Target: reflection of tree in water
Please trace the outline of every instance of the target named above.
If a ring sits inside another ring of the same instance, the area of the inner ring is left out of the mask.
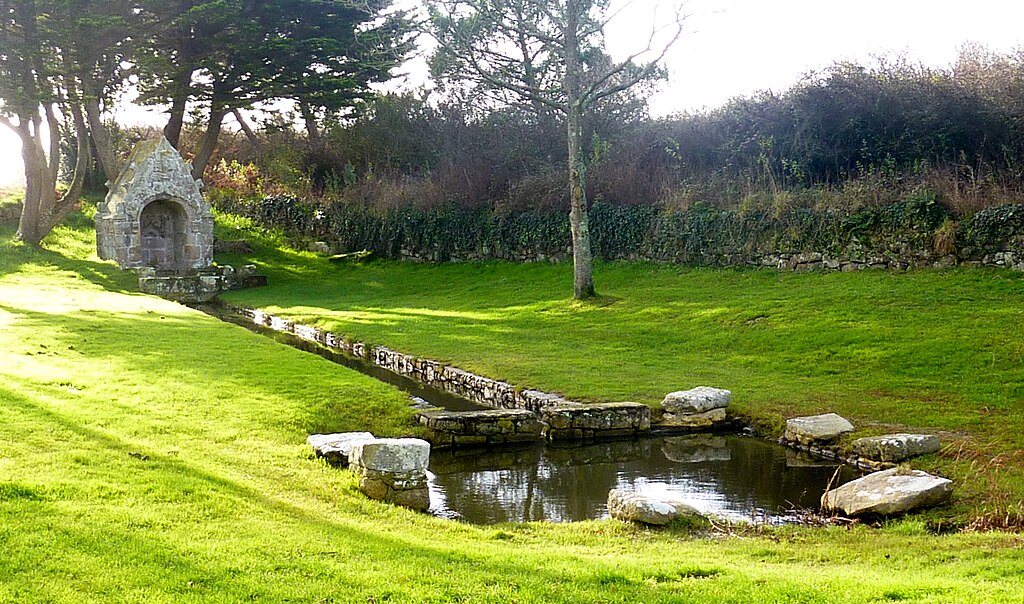
[[[645,439],[568,447],[563,445],[514,449],[478,450],[470,456],[463,452],[434,452],[431,462],[437,488],[444,492],[447,507],[462,514],[469,521],[486,523],[548,519],[562,522],[603,516],[608,492],[613,488],[639,488],[671,493],[681,498],[701,501],[706,511],[739,515],[758,515],[760,510],[776,513],[791,508],[791,503],[813,508],[834,470],[834,466],[791,467],[786,464],[786,448],[754,438],[691,436],[660,439]]]

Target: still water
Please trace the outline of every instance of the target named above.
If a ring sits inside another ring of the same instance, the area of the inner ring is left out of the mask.
[[[794,510],[817,509],[820,498],[835,473],[837,465],[812,459],[779,445],[756,438],[728,435],[688,435],[567,446],[541,445],[516,448],[431,451],[431,510],[440,515],[460,516],[465,521],[480,524],[545,520],[563,522],[607,517],[606,499],[612,488],[636,490],[653,494],[666,494],[686,502],[701,511],[730,519],[777,523],[795,519]],[[857,476],[846,467],[835,479],[838,485]]]

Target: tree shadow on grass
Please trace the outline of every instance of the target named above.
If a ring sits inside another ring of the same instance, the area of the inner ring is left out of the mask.
[[[168,385],[166,396],[210,407],[236,404],[234,399],[277,400],[292,413],[285,425],[303,437],[308,433],[367,429],[366,422],[376,422],[381,426],[414,426],[406,395],[397,389],[309,353],[302,352],[192,310],[180,309],[184,316],[142,310],[134,314],[84,310],[58,314],[0,305],[0,309],[15,316],[12,325],[31,335],[34,349],[25,354],[45,354],[47,359],[89,363],[98,371],[75,371],[86,382],[78,388],[101,387],[105,379],[130,380]],[[265,429],[280,428],[281,418],[268,418],[254,406],[241,405],[238,413]],[[123,405],[127,413],[135,408],[135,401],[111,401],[110,405]],[[60,391],[64,387],[56,383],[49,385]],[[308,401],[308,406],[299,405],[299,401]]]
[[[41,572],[73,577],[94,567],[109,568],[105,576],[83,581],[82,589],[137,590],[168,597],[205,596],[218,601],[239,601],[254,595],[273,598],[349,598],[357,592],[363,598],[384,593],[408,602],[412,597],[449,602],[483,590],[495,581],[533,583],[532,590],[558,586],[570,592],[559,601],[590,602],[608,588],[602,578],[617,570],[612,562],[596,560],[582,570],[541,569],[520,558],[508,559],[473,545],[488,536],[470,529],[450,539],[431,537],[424,532],[436,533],[432,526],[410,523],[407,538],[394,531],[395,522],[404,523],[400,513],[378,531],[369,526],[381,505],[341,501],[352,520],[339,519],[333,505],[319,514],[311,492],[291,492],[288,500],[134,443],[112,431],[93,428],[65,413],[0,385],[7,411],[33,418],[35,423],[72,436],[65,445],[84,445],[99,451],[106,460],[99,477],[114,487],[124,487],[124,498],[132,507],[123,509],[116,500],[105,503],[86,497],[61,504],[45,490],[19,510],[31,516],[22,526],[26,530],[41,530],[54,538],[42,556],[8,550],[20,564],[12,568],[14,583],[18,573]],[[624,577],[617,587],[641,601],[658,601],[662,595],[647,584]],[[351,578],[352,559],[374,560],[371,570]],[[76,502],[89,509],[88,520],[66,513]],[[168,512],[158,531],[149,526],[147,517]],[[560,565],[580,567],[578,554],[567,554]],[[34,587],[23,594],[32,598],[46,597],[46,588]],[[220,511],[214,511],[195,499],[219,500]],[[198,507],[194,518],[184,508],[190,498]],[[199,531],[193,543],[188,537],[189,531]],[[307,500],[309,508],[295,504],[295,500]],[[230,513],[236,523],[222,525]],[[246,519],[258,523],[258,527],[246,526]],[[250,557],[254,550],[262,553],[255,560]]]
[[[0,277],[25,271],[30,266],[41,267],[49,267],[79,275],[84,279],[108,291],[120,293],[134,293],[138,291],[137,278],[133,273],[122,270],[112,263],[72,258],[45,247],[37,248],[14,240],[15,229],[7,226],[0,228]]]

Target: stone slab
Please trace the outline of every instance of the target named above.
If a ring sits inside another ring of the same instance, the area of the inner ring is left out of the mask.
[[[820,501],[823,511],[838,511],[850,516],[870,514],[885,515],[899,514],[919,508],[932,506],[948,501],[952,492],[952,481],[917,470],[908,470],[900,468],[894,468],[873,473],[826,492]]]
[[[655,497],[631,491],[612,489],[609,493],[607,503],[609,515],[615,519],[652,525],[664,525],[682,516],[700,516],[700,512],[691,506],[681,501]]]
[[[717,408],[706,412],[700,413],[683,413],[679,414],[669,413],[664,413],[658,426],[671,427],[704,428],[714,427],[727,421],[727,412],[725,408]]]
[[[853,431],[854,427],[848,420],[834,413],[829,413],[818,415],[788,419],[784,436],[786,440],[799,442],[806,445],[816,443],[833,441],[843,434]]]
[[[370,441],[375,439],[374,435],[368,432],[345,432],[347,433],[314,434],[307,437],[307,442],[318,456],[323,457],[329,462],[344,465],[348,465],[349,454],[353,445],[358,442]]]
[[[600,437],[604,432],[611,436],[650,431],[651,422],[651,411],[649,407],[639,403],[624,402],[589,405],[571,403],[554,405],[543,408],[542,421],[549,426],[548,436],[556,435],[560,438],[581,438]]]
[[[674,414],[687,414],[704,413],[716,409],[724,409],[731,403],[731,392],[728,390],[702,386],[688,390],[672,392],[665,397],[661,404],[664,412]]]
[[[413,438],[390,438],[358,442],[352,445],[349,456],[350,465],[381,472],[421,472],[426,470],[429,462],[430,444],[425,440]]]
[[[859,456],[876,461],[896,463],[914,457],[937,452],[941,445],[939,437],[934,435],[900,433],[881,436],[860,438],[852,442],[852,450]]]

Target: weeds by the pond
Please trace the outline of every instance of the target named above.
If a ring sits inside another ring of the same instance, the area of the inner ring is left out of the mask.
[[[952,457],[956,464],[966,464],[967,468],[963,473],[974,478],[974,483],[982,488],[982,492],[967,523],[962,526],[963,531],[987,531],[996,530],[1012,532],[1024,532],[1024,501],[1015,498],[1005,486],[1011,478],[1011,468],[1017,469],[1024,460],[1023,452],[1003,453],[990,456],[980,450],[970,447],[967,442],[963,441],[948,446],[940,453]]]

